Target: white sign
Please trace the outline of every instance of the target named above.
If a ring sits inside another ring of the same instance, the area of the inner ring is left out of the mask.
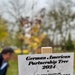
[[[19,55],[18,58],[18,63],[19,71],[19,75],[73,75],[73,67],[74,57],[74,53],[56,53],[52,54],[40,54],[26,55]]]

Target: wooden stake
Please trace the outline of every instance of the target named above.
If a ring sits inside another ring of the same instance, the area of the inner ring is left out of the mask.
[[[41,50],[41,54],[52,53],[52,47],[42,47]]]

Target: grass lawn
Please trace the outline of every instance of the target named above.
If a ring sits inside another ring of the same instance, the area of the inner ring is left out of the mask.
[[[17,60],[11,60],[9,63],[10,65],[7,72],[7,75],[18,75],[18,64]]]

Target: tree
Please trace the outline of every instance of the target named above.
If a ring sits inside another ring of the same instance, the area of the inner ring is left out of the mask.
[[[42,25],[41,20],[36,19],[38,20],[37,21],[34,27],[30,30],[31,36],[28,40],[29,40],[28,47],[31,48],[31,52],[33,53],[37,52],[38,48],[40,48],[42,46],[42,42],[46,36],[46,34],[42,33],[41,34],[41,29]]]
[[[49,37],[47,35],[42,41],[42,47],[49,47],[50,45],[50,48],[53,44]]]
[[[48,14],[47,21],[48,19],[47,23],[48,21],[47,28],[46,26],[47,31],[52,33],[53,41],[55,44],[55,40],[53,39],[55,39],[59,36],[62,36],[60,37],[60,41],[61,47],[64,43],[65,44],[67,33],[68,35],[69,31],[75,28],[73,23],[73,25],[71,25],[71,22],[73,22],[75,17],[75,15],[72,10],[73,4],[74,3],[70,0],[66,1],[68,0],[64,0],[62,1],[58,0],[54,3],[53,4],[51,7],[52,7],[49,12]],[[57,45],[57,42],[56,43]]]
[[[69,36],[68,39],[65,44],[66,51],[67,50],[74,50],[74,46],[71,38],[71,34],[69,32]]]
[[[7,28],[6,21],[4,20],[0,17],[0,46],[7,44],[5,41],[8,39],[9,34]]]
[[[25,25],[26,25],[30,22],[28,21],[29,17],[26,15],[30,12],[33,13],[32,10],[33,10],[36,3],[35,2],[32,6],[30,2],[27,1],[29,0],[21,0],[23,1],[19,0],[10,0],[10,2],[9,0],[7,4],[3,2],[3,6],[7,6],[5,7],[6,9],[4,13],[8,13],[9,17],[13,20],[14,20],[14,22],[10,21],[7,22],[12,26],[12,30],[11,28],[10,32],[14,31],[17,35],[18,37],[17,36],[18,41],[21,51],[22,54],[23,52],[23,47],[24,39],[21,37],[20,36],[26,37],[25,36],[25,32],[26,34],[25,29],[26,29]],[[32,25],[29,26],[32,27]],[[18,28],[15,28],[16,27]],[[19,37],[21,38],[18,38]],[[16,42],[17,42],[17,41],[16,40]]]

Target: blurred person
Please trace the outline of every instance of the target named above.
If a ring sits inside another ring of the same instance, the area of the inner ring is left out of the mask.
[[[4,48],[0,54],[0,75],[6,75],[7,70],[9,65],[8,62],[11,58],[13,53],[14,53],[14,52],[12,48]]]

